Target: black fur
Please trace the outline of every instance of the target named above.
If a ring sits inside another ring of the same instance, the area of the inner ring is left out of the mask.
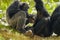
[[[23,4],[19,6],[20,10],[22,10],[26,12],[26,17],[28,18],[29,17],[28,10],[29,7],[28,4],[24,3]]]
[[[59,16],[60,18],[60,6],[58,6],[54,11],[52,14],[51,19],[50,17],[51,25],[52,26],[57,19]]]
[[[18,31],[25,32],[25,28],[24,30],[25,27],[26,21],[26,15],[28,14],[27,10],[28,12],[28,4],[24,3],[20,4],[20,2],[19,1],[15,1],[15,2],[11,4],[8,8],[6,12],[6,18],[9,25],[14,28],[18,30]]]
[[[13,14],[15,14],[19,11],[18,4],[19,6],[19,2],[17,1],[16,1],[10,5],[7,9],[7,13],[10,13],[8,14],[10,19],[11,18],[15,15]]]
[[[35,6],[37,11],[37,17],[34,25],[33,26],[33,33],[36,35],[46,37],[50,36],[52,33],[52,28],[50,26],[50,19],[47,17],[51,17],[50,16],[46,10],[45,9],[43,5],[43,4],[42,0],[34,0],[36,4]]]
[[[19,1],[16,1],[12,3],[7,9],[6,14],[6,18],[9,25],[13,28],[19,30],[17,31],[25,32],[26,30],[25,29],[25,25],[26,25],[30,22],[32,22],[32,20],[34,21],[34,18],[33,18],[34,16],[28,14],[28,8],[29,8],[28,4],[24,3],[20,3]],[[27,17],[27,21],[26,19]],[[31,20],[31,21],[30,21],[30,20]]]
[[[45,9],[43,5],[43,4],[42,0],[34,0],[36,4],[35,3],[35,7],[37,11],[37,15],[36,20],[34,26],[38,23],[36,22],[39,22],[40,19],[44,17],[49,17],[50,16],[46,10]]]
[[[20,10],[22,10],[26,12],[27,21],[26,19],[26,25],[29,23],[34,23],[35,18],[32,18],[36,16],[32,14],[33,15],[29,14],[28,13],[28,8],[29,8],[28,4],[24,3],[21,5],[20,4],[20,8],[19,6]]]
[[[50,22],[53,29],[53,32],[57,34],[58,35],[60,35],[60,6],[58,6],[54,11],[52,15],[50,21],[52,22]]]
[[[52,33],[50,28],[52,28],[48,25],[50,25],[49,21],[50,22],[48,18],[46,21],[46,18],[42,18],[36,25],[33,30],[34,30],[34,34],[39,36],[46,37],[50,36]]]

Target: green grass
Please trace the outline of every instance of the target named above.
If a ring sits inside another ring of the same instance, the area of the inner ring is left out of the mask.
[[[46,37],[46,38],[34,35],[34,37],[27,36],[18,32],[15,30],[14,30],[11,28],[7,26],[8,27],[1,27],[0,30],[0,40],[60,40],[60,37],[56,37],[50,36],[52,37]]]
[[[17,32],[13,32],[4,30],[0,30],[0,40],[3,40],[1,39],[6,40],[60,40],[60,37],[45,37],[47,38],[37,36],[35,35],[34,37],[26,36]]]

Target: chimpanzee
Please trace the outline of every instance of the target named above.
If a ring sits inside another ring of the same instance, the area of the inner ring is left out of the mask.
[[[50,36],[52,33],[52,27],[50,27],[50,17],[49,19],[50,16],[44,7],[42,0],[34,0],[36,4],[35,3],[35,7],[37,11],[37,16],[35,22],[34,26],[33,24],[33,29],[32,30],[35,36],[36,35],[46,37]]]
[[[28,13],[27,12],[29,7],[28,4],[24,3],[21,4],[19,1],[16,1],[12,3],[7,9],[6,14],[6,18],[8,23],[11,27],[16,29],[20,31],[21,32],[25,32],[25,30],[24,27],[25,29],[26,19],[28,17],[26,17]]]
[[[34,22],[34,17],[33,19],[34,16],[33,15],[29,15],[28,13],[28,9],[29,7],[27,3],[22,3],[17,0],[15,0],[7,9],[6,14],[6,18],[9,25],[13,28],[18,30],[22,32],[23,32],[27,31],[25,29],[25,25],[26,25],[30,22]]]
[[[50,17],[50,22],[52,29],[53,27],[53,32],[58,35],[56,36],[59,36],[60,34],[60,6],[58,6],[54,11],[52,14],[51,19]]]
[[[36,15],[30,14],[29,15],[29,16],[27,20],[26,24],[30,23],[34,23],[35,19],[36,19]]]
[[[34,25],[34,27],[36,23],[37,24],[40,20],[41,18],[46,17],[50,17],[50,16],[44,7],[42,0],[34,0],[35,2],[35,7],[37,11],[37,15],[36,20]]]

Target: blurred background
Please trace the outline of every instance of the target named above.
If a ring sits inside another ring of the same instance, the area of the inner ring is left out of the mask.
[[[26,37],[23,34],[22,35],[20,35],[21,34],[15,31],[12,32],[13,29],[10,29],[7,26],[9,25],[6,23],[6,15],[5,14],[6,14],[6,10],[9,7],[9,5],[11,5],[14,2],[14,0],[0,0],[0,40],[33,40],[33,39]],[[42,0],[44,4],[44,6],[48,12],[51,15],[55,8],[57,7],[58,5],[60,5],[60,0]],[[35,10],[35,7],[34,7],[35,3],[34,3],[34,0],[20,0],[21,2],[25,2],[29,4],[30,7],[28,11],[29,14],[36,14],[36,10]],[[57,39],[54,38],[54,40],[57,40],[58,39],[59,40],[60,38],[59,39],[57,38]],[[34,38],[34,40],[39,40]],[[53,38],[50,39],[53,40]],[[16,34],[18,35],[16,36]],[[48,37],[47,39],[49,39]],[[7,34],[10,33],[10,34]],[[46,40],[46,38],[45,39]],[[42,39],[42,40],[44,40]],[[7,28],[8,28],[8,29]],[[19,36],[20,35],[20,36]],[[39,37],[38,37],[39,38]],[[40,40],[40,39],[39,39]]]

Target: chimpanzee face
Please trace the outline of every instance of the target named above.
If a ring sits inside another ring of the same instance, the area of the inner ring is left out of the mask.
[[[27,19],[29,20],[29,23],[34,23],[35,20],[32,18]]]

